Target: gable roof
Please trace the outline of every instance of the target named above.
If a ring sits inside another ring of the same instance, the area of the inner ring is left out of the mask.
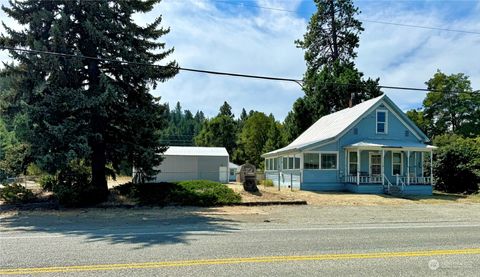
[[[163,154],[163,155],[168,156],[219,156],[223,157],[224,156],[228,157],[229,155],[227,151],[224,147],[199,147],[179,146],[170,146]]]
[[[266,156],[288,152],[296,150],[301,150],[313,144],[335,139],[342,134],[358,121],[360,120],[363,115],[374,109],[384,102],[393,109],[396,114],[412,129],[413,129],[417,136],[421,137],[424,141],[428,141],[428,138],[387,96],[385,94],[358,104],[350,108],[344,109],[322,117],[318,120],[289,145],[285,147],[262,155],[262,156]]]

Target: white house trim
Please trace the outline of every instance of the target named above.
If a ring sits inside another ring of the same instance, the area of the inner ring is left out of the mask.
[[[391,151],[391,175],[394,176],[396,176],[393,173],[393,164],[394,166],[393,158],[393,154],[395,153],[399,153],[400,155],[400,176],[403,176],[403,171],[404,173],[403,167],[404,169],[403,156],[403,152],[399,151]]]
[[[318,154],[319,156],[319,168],[317,169],[303,169],[306,170],[313,170],[332,171],[336,171],[340,170],[339,161],[339,151],[304,151],[302,156],[302,158],[304,154]],[[336,168],[334,169],[323,169],[321,165],[322,164],[321,155],[324,154],[335,154],[336,156]],[[303,157],[301,161],[303,162]],[[303,168],[303,164],[301,167]]]
[[[375,126],[376,134],[388,135],[388,110],[384,109],[377,109],[375,113],[375,119],[376,123]],[[384,123],[384,132],[378,132],[378,114],[382,112],[386,113],[385,114],[385,122],[381,122],[379,123]],[[383,106],[386,106],[386,102],[385,105]]]

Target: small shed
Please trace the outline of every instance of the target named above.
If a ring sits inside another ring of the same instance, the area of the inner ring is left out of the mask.
[[[229,181],[234,182],[236,181],[236,176],[237,170],[238,172],[239,165],[237,165],[231,162],[229,162]]]
[[[224,147],[197,147],[175,146],[171,146],[163,153],[164,159],[159,167],[154,168],[160,171],[152,182],[170,182],[188,180],[208,180],[226,183],[228,182],[228,177],[229,155],[227,151]]]

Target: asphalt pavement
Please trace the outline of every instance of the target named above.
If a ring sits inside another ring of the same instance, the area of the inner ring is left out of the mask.
[[[480,204],[453,205],[429,205],[346,207],[285,206],[269,207],[231,207],[223,209],[168,208],[164,209],[93,209],[66,211],[38,211],[3,214],[0,218],[0,275],[41,276],[286,276],[480,276]]]

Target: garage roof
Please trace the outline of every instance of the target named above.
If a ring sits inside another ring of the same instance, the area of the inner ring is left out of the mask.
[[[199,147],[179,146],[170,146],[164,154],[164,155],[169,156],[224,156],[228,157],[229,155],[227,151],[224,147]]]

